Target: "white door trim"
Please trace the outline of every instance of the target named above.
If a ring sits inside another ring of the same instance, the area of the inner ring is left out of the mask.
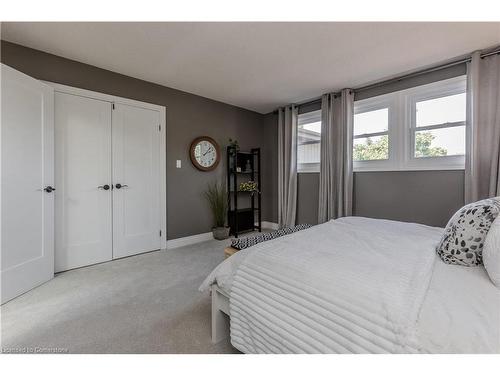
[[[166,107],[164,106],[153,104],[102,93],[92,91],[47,81],[40,81],[50,86],[57,92],[65,93],[105,101],[112,103],[117,103],[159,111],[160,115],[160,164],[160,177],[161,181],[160,190],[160,202],[162,210],[161,215],[161,226],[162,234],[160,243],[161,245],[161,249],[167,249],[167,208],[166,183],[167,179],[166,172]]]
[[[113,103],[120,103],[128,105],[151,109],[154,110],[166,112],[166,107],[159,105],[135,100],[103,93],[93,91],[79,88],[56,83],[48,81],[40,81],[46,84],[52,86],[56,92],[61,92],[70,94],[77,95],[99,100],[106,101]]]

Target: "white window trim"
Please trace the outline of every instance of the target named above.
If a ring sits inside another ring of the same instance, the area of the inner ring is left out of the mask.
[[[299,115],[299,121],[297,122],[297,126],[310,123],[321,121],[321,110],[317,110],[315,111],[309,112]],[[300,163],[297,159],[297,173],[320,173],[320,162],[314,163]]]
[[[320,163],[298,163],[297,166],[297,173],[319,173],[320,171]]]
[[[410,168],[423,169],[465,169],[465,155],[456,155],[437,157],[415,157],[414,153],[415,147],[415,135],[416,131],[429,129],[446,128],[457,126],[466,126],[466,121],[455,123],[451,126],[446,126],[446,124],[437,124],[432,126],[420,127],[416,127],[416,102],[464,93],[466,84],[466,80],[465,76],[461,76],[449,80],[443,81],[438,85],[436,83],[415,88],[409,89],[406,98],[407,103],[405,107],[407,120],[406,123],[409,127],[409,136],[405,140],[409,142],[407,146],[409,152],[405,153],[405,165]]]
[[[450,79],[416,87],[355,102],[355,114],[383,108],[389,108],[389,158],[384,160],[353,161],[353,168],[354,172],[373,171],[394,171],[417,170],[463,170],[465,166],[465,156],[422,157],[418,158],[414,156],[414,145],[415,131],[433,128],[445,127],[444,124],[436,124],[436,126],[416,128],[415,110],[416,102],[452,95],[464,92],[466,79],[464,75]],[[455,126],[468,125],[464,122]]]
[[[391,123],[391,117],[395,115],[393,94],[391,93],[359,101],[355,103],[354,114],[359,114],[386,108],[388,109],[388,129],[386,133],[389,135],[389,140],[388,159],[373,160],[355,161],[353,159],[353,167],[354,171],[368,171],[381,170],[387,168],[394,168],[394,162],[397,150],[393,147],[394,145],[389,141],[393,138],[391,133],[393,130],[390,125]],[[378,133],[368,133],[365,135],[375,134],[379,134]],[[354,142],[354,135],[353,140]]]

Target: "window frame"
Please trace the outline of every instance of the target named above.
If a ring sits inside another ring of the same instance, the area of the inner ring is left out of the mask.
[[[416,106],[418,102],[446,97],[454,95],[466,93],[466,76],[461,76],[449,80],[441,81],[439,86],[435,83],[410,89],[406,99],[407,103],[406,108],[409,127],[409,138],[408,153],[404,154],[406,158],[405,163],[408,167],[412,168],[432,170],[433,169],[465,169],[465,154],[467,151],[467,119],[457,122],[436,124],[427,126],[417,127],[416,120]],[[466,139],[465,140],[465,146],[464,155],[451,155],[435,157],[415,157],[415,144],[416,132],[420,131],[450,128],[464,126]]]
[[[357,114],[383,108],[389,108],[388,124],[389,158],[382,160],[353,161],[353,168],[354,172],[373,171],[441,170],[465,170],[465,155],[455,155],[436,157],[415,157],[415,135],[418,131],[465,126],[466,141],[465,154],[468,149],[468,127],[467,120],[462,122],[438,124],[422,127],[416,127],[416,103],[422,101],[444,97],[462,93],[466,93],[466,76],[459,76],[453,78],[390,93],[354,102],[354,113]],[[381,103],[385,103],[386,107],[380,107]],[[354,123],[353,125],[353,141],[354,139]]]
[[[374,136],[388,134],[388,159],[361,160],[357,161],[353,159],[353,167],[355,171],[360,170],[374,170],[383,169],[393,164],[397,151],[391,141],[391,132],[394,132],[391,128],[391,119],[394,115],[394,104],[392,94],[386,94],[355,102],[354,111],[354,115],[378,110],[388,108],[388,131],[380,132],[367,133],[355,136],[354,133],[354,119],[353,124],[352,149],[354,149],[354,139],[361,138],[365,138],[370,135]]]
[[[299,132],[298,126],[311,123],[318,122],[322,122],[322,113],[321,109],[313,111],[304,113],[298,115],[297,124],[297,139],[298,137],[298,130]],[[298,154],[297,157],[297,173],[320,173],[320,161],[316,163],[300,163],[298,159]],[[321,135],[320,136],[320,159],[321,157]],[[297,140],[297,149],[299,145]]]

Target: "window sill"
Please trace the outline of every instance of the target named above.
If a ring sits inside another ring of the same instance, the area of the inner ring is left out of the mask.
[[[303,164],[298,164],[297,169],[297,173],[319,173],[320,171],[320,163],[301,163]]]
[[[390,172],[419,171],[435,171],[458,170],[465,170],[465,166],[431,166],[433,167],[425,166],[427,167],[419,166],[412,167],[402,167],[398,168],[390,167],[385,168],[365,167],[352,169],[354,173],[363,172]]]
[[[354,169],[352,173],[376,172],[399,172],[422,171],[451,171],[455,170],[460,171],[464,171],[466,167],[436,167],[428,168],[430,167],[423,168],[414,167],[412,168],[372,168]],[[319,170],[313,171],[315,170],[300,170],[296,172],[299,174],[319,174],[320,172]]]
[[[321,172],[318,170],[298,170],[297,173],[300,174],[310,174],[315,173],[319,174]]]

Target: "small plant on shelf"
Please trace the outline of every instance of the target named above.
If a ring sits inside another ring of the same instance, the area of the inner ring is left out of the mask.
[[[229,138],[229,144],[228,146],[230,147],[231,151],[232,154],[237,153],[240,149],[240,148],[239,144],[237,140],[233,140],[232,138]]]
[[[204,193],[204,195],[207,200],[212,211],[215,226],[212,229],[213,234],[214,238],[220,240],[227,239],[229,235],[230,228],[226,226],[226,217],[228,205],[228,199],[226,190],[223,183],[215,182],[207,185],[207,189]]]
[[[260,195],[260,191],[258,190],[257,183],[253,181],[249,181],[247,182],[242,182],[239,184],[238,191],[243,192],[250,192],[251,194],[252,195],[256,193],[259,193]]]

